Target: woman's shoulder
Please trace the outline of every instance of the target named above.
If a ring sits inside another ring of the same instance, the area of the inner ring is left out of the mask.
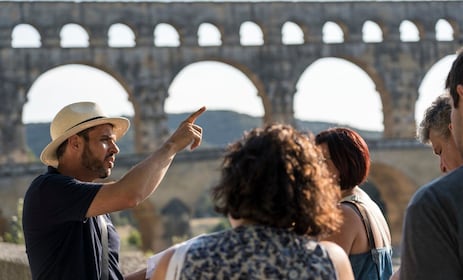
[[[329,241],[320,241],[320,245],[324,247],[328,253],[329,257],[331,260],[338,274],[338,279],[354,279],[352,268],[350,264],[349,259],[346,253],[342,247],[333,242]]]

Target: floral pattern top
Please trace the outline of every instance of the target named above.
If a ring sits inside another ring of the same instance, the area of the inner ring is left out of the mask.
[[[318,279],[337,279],[335,268],[325,249],[316,241],[306,236],[298,235],[288,230],[256,225],[247,225],[233,229],[205,235],[196,238],[187,251],[181,272],[180,279]]]

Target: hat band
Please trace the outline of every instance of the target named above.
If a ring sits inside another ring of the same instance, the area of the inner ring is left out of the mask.
[[[80,125],[87,122],[98,119],[105,118],[102,116],[96,116],[98,117],[91,118],[83,121],[73,126],[66,130],[67,131],[71,130],[71,129]]]

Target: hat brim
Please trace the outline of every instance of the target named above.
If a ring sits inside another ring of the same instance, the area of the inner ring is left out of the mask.
[[[59,146],[70,137],[88,128],[108,123],[113,125],[113,132],[116,136],[116,140],[119,140],[128,131],[130,124],[129,119],[121,117],[115,118],[101,118],[89,121],[76,126],[68,130],[63,134],[57,138],[51,141],[42,151],[40,156],[40,160],[46,165],[52,166],[56,168],[58,165],[58,160],[56,155],[56,151]]]

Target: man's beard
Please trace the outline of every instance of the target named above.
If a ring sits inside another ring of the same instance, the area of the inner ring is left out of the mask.
[[[85,168],[97,174],[98,178],[102,179],[107,178],[110,174],[112,169],[106,168],[105,169],[104,162],[94,157],[87,144],[86,143],[82,156],[82,163]]]

